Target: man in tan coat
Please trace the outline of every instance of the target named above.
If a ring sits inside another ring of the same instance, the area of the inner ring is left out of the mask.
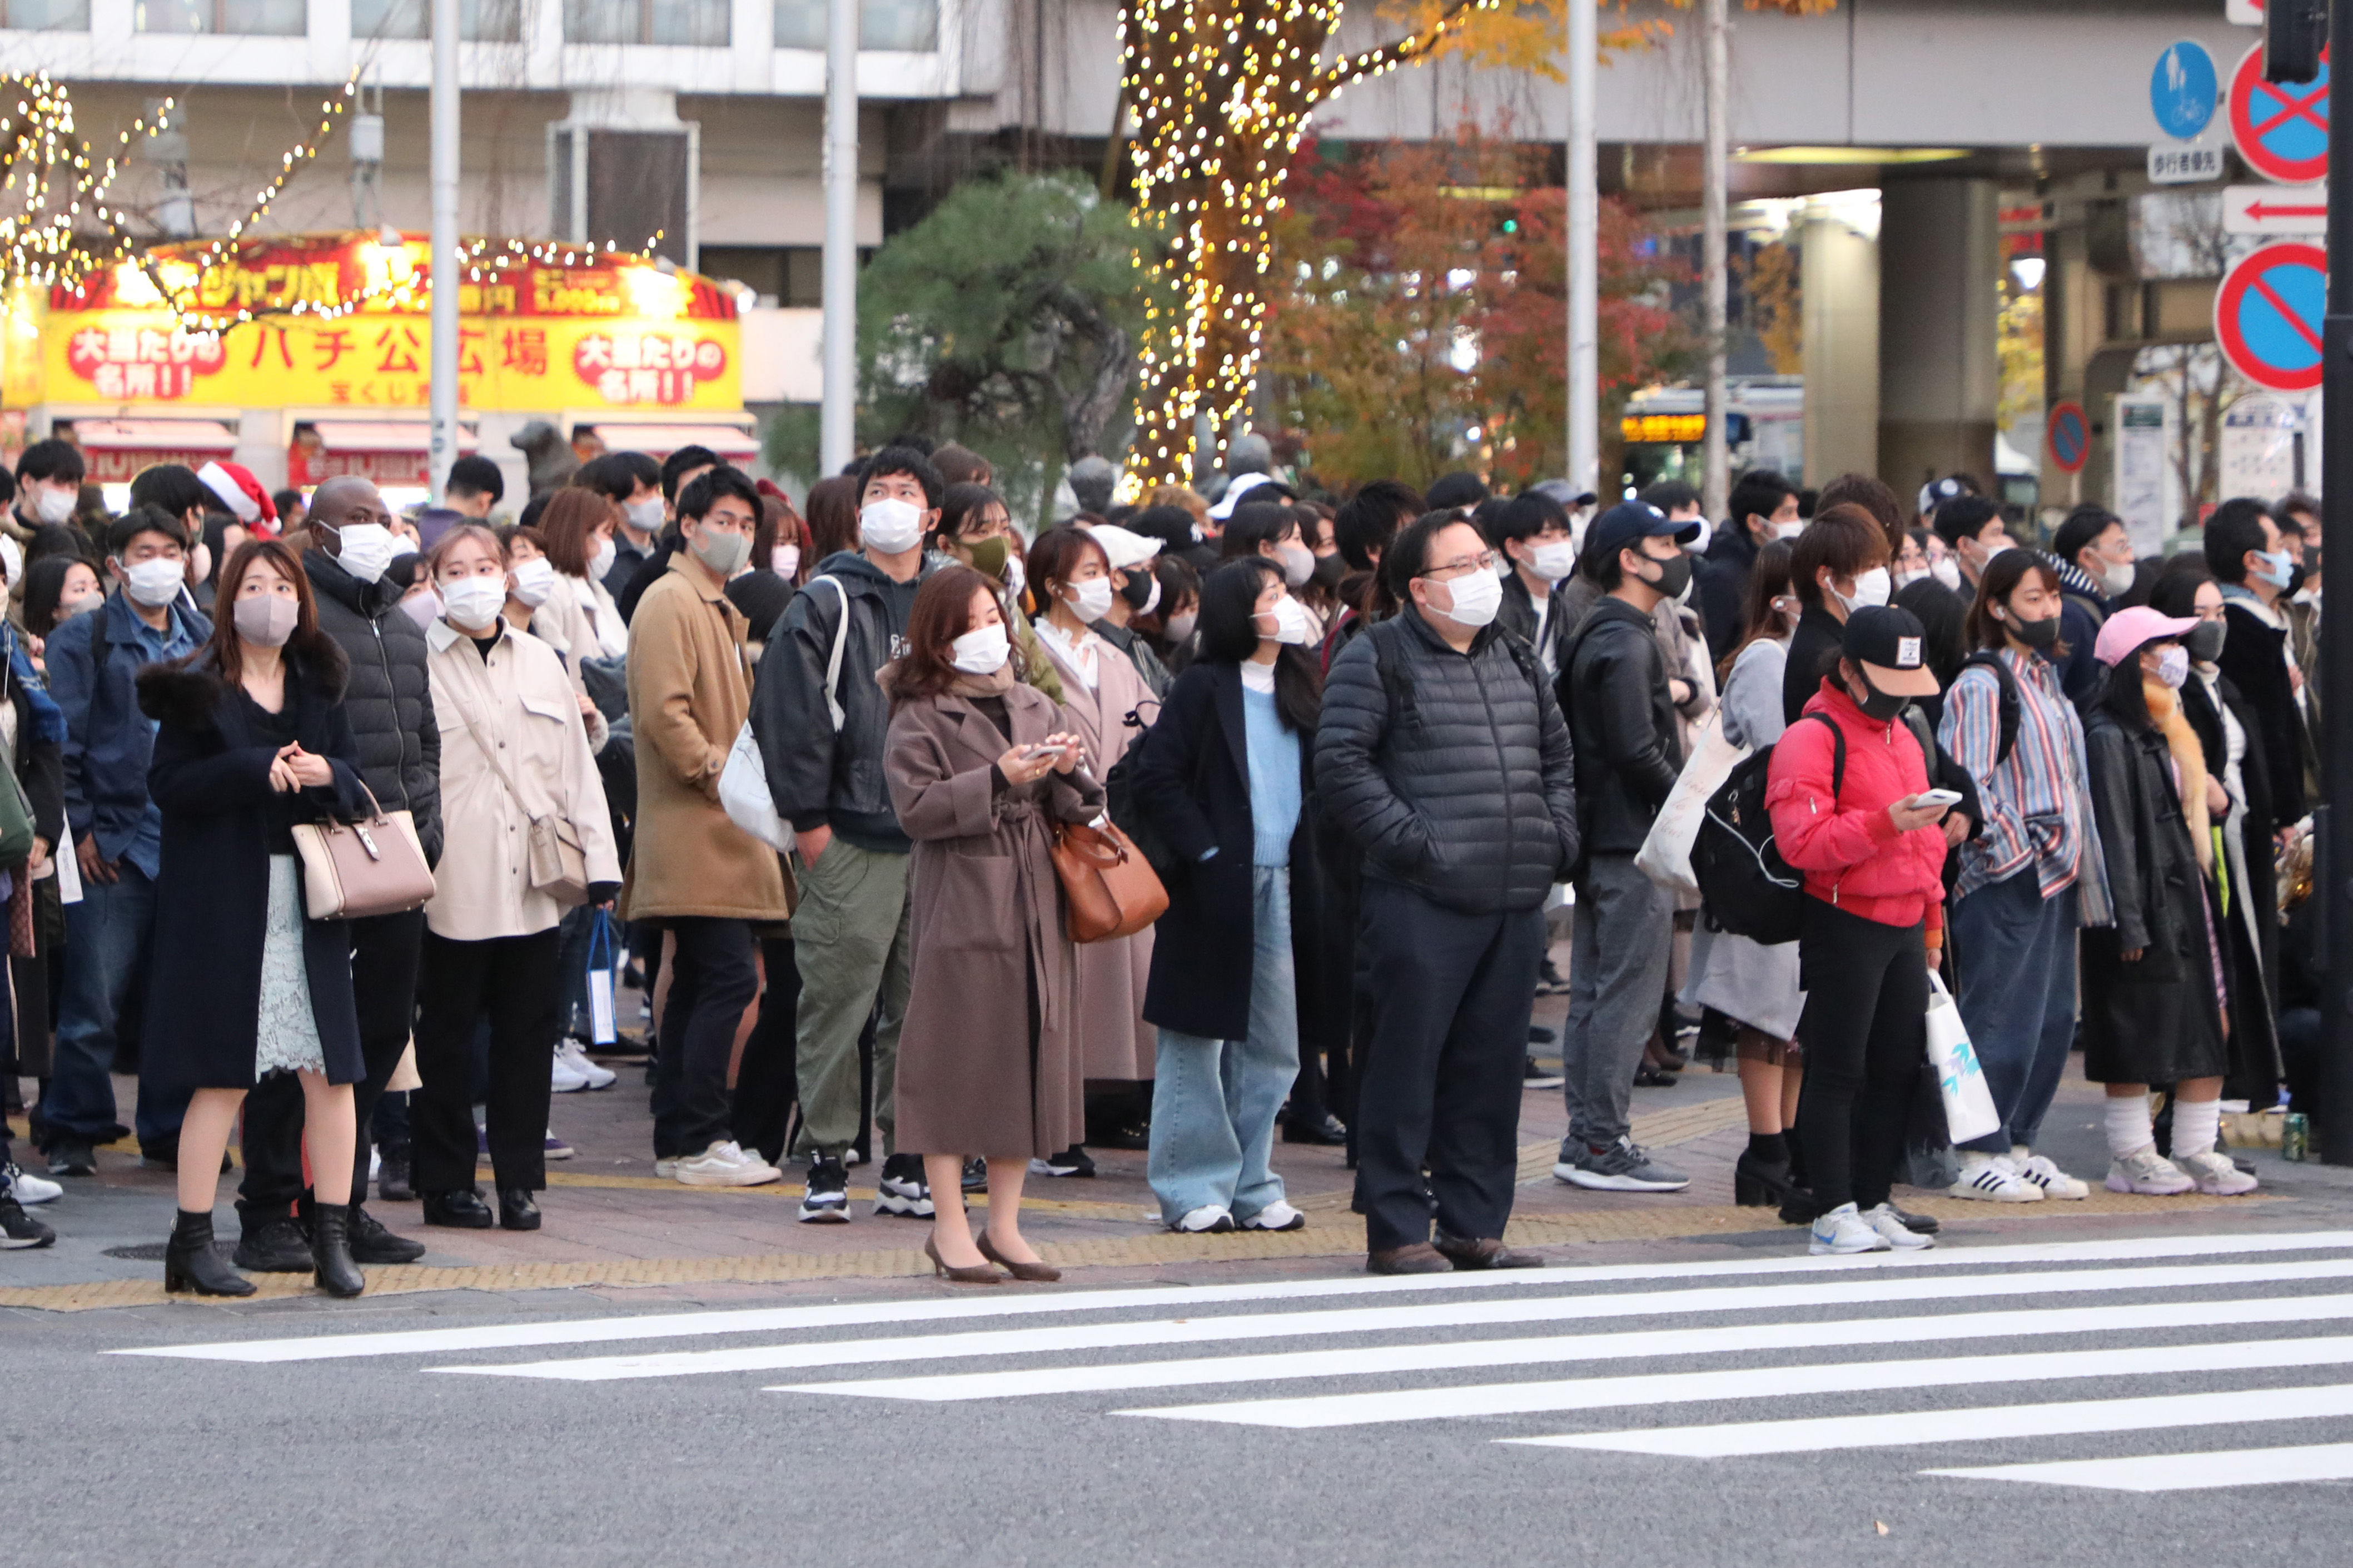
[[[638,807],[621,913],[666,927],[676,940],[667,1005],[658,1023],[659,1054],[653,1100],[657,1171],[690,1185],[752,1185],[777,1180],[781,1173],[730,1138],[726,1071],[738,1022],[757,994],[754,925],[789,918],[779,863],[774,852],[732,824],[718,799],[719,776],[750,705],[745,620],[724,595],[723,585],[747,557],[760,501],[748,478],[723,466],[686,485],[677,502],[683,548],[640,599],[630,630],[627,683],[638,774]]]

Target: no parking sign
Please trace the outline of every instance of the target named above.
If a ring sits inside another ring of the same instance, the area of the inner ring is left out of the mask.
[[[2322,329],[2327,300],[2327,257],[2321,248],[2307,244],[2285,243],[2264,247],[2232,267],[2215,296],[2216,339],[2232,365],[2250,381],[2274,391],[2301,392],[2320,386],[2323,372]]]
[[[2081,470],[2088,455],[2089,426],[2087,415],[2080,403],[2069,399],[2056,404],[2051,410],[2047,422],[2046,439],[2053,463],[2063,471],[2073,474]]]
[[[2310,184],[2327,175],[2329,129],[2328,105],[2329,58],[2324,47],[2320,74],[2308,83],[2273,83],[2263,80],[2263,45],[2248,50],[2233,73],[2226,107],[2233,142],[2249,166],[2265,177],[2283,184]]]

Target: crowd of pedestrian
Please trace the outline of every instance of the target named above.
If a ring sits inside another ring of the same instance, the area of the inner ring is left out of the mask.
[[[963,1284],[1057,1279],[1020,1233],[1024,1181],[1092,1174],[1089,1146],[1141,1149],[1162,1222],[1178,1233],[1298,1229],[1272,1141],[1346,1145],[1373,1272],[1530,1267],[1506,1242],[1537,994],[1564,991],[1562,1182],[1630,1195],[1691,1184],[1633,1140],[1632,1090],[1675,1082],[1694,1051],[1736,1061],[1749,1127],[1732,1195],[1808,1225],[1816,1253],[1929,1246],[1936,1224],[1893,1204],[1899,1180],[1996,1203],[2083,1198],[2090,1189],[2037,1146],[2072,1049],[2104,1086],[2111,1191],[2244,1193],[2256,1184],[2221,1143],[2221,1115],[2310,1094],[2311,952],[2273,873],[2314,792],[2319,559],[2308,500],[2225,502],[2194,553],[2137,563],[2118,519],[2079,507],[2041,551],[1963,476],[1902,500],[1862,475],[1805,493],[1774,472],[1744,475],[1717,522],[1676,482],[1603,507],[1556,482],[1497,497],[1472,475],[1364,484],[1335,508],[1293,492],[1262,439],[1239,438],[1208,496],[1170,486],[1121,503],[1108,462],[1073,467],[1074,517],[1027,538],[977,454],[905,436],[792,501],[702,449],[602,452],[510,510],[496,465],[459,458],[439,506],[399,516],[359,477],[271,496],[234,463],[149,468],[111,515],[68,441],[27,446],[3,519],[0,889],[9,907],[7,1082],[39,1081],[29,1121],[47,1176],[0,1158],[0,1245],[47,1246],[37,1207],[124,1136],[178,1186],[166,1288],[243,1295],[249,1272],[306,1272],[336,1295],[423,1253],[365,1207],[415,1198],[428,1226],[537,1228],[554,1094],[611,1085],[624,977],[646,995],[655,1172],[689,1187],[800,1182],[800,1222],[850,1223],[849,1167],[877,1163],[872,1215],[924,1220],[934,1268]],[[1773,922],[1693,868],[1708,795],[1747,782],[1757,867],[1784,867]],[[1972,1040],[1999,1125],[1955,1141],[1923,1061],[1943,990]],[[233,1136],[243,1149],[233,1267],[213,1246],[215,1193]],[[1568,974],[1549,958],[1549,911],[1567,905]],[[132,1128],[119,1123],[111,1074],[136,1077]]]

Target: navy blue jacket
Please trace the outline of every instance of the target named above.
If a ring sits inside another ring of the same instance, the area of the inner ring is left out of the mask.
[[[100,856],[111,862],[132,846],[149,805],[149,776],[154,727],[139,708],[133,678],[148,658],[135,610],[118,589],[100,609],[58,625],[46,644],[48,692],[67,716],[68,734],[63,746],[64,783],[68,823],[76,842],[95,833]],[[171,615],[199,646],[212,635],[212,623],[183,595],[172,606]],[[92,635],[102,621],[107,643],[104,669],[92,666]]]

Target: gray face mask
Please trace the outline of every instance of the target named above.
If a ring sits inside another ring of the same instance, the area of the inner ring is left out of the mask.
[[[748,534],[726,530],[701,528],[692,545],[692,553],[705,567],[723,578],[731,577],[748,559],[752,542]]]

